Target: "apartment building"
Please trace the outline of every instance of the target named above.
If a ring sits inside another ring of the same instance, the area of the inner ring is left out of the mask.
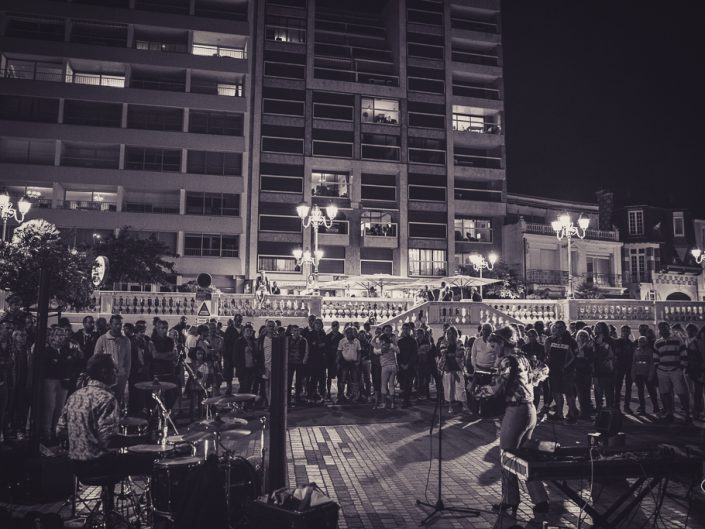
[[[335,276],[377,273],[422,277],[447,275],[469,260],[470,253],[499,251],[505,210],[505,156],[504,152],[502,62],[498,0],[265,0],[256,5],[253,68],[252,136],[248,279],[263,270],[271,278],[288,285],[304,284],[305,274],[292,255],[295,249],[313,250],[311,228],[304,229],[295,207],[301,203],[323,207],[333,204],[339,209],[331,227],[320,229],[319,247],[323,252],[320,268],[321,280]]]
[[[42,217],[56,224],[72,245],[87,245],[123,226],[130,226],[142,237],[156,236],[177,254],[175,284],[192,280],[200,271],[212,274],[215,285],[226,290],[242,288],[245,268],[250,122],[249,97],[251,90],[249,53],[253,5],[244,0],[84,0],[62,1],[5,0],[0,7],[0,186],[14,201],[27,194],[35,202],[28,218]]]

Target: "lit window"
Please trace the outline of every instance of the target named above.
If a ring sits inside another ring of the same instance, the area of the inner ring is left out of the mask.
[[[679,237],[685,237],[685,226],[684,217],[682,212],[673,212],[673,228],[674,236]]]
[[[367,98],[363,97],[361,101],[361,118],[363,122],[371,123],[397,125],[399,124],[399,102],[395,100],[382,99],[378,98]]]

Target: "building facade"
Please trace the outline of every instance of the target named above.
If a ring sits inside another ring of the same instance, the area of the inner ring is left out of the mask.
[[[375,0],[268,0],[257,4],[255,41],[252,146],[248,278],[262,271],[282,284],[303,285],[306,276],[292,255],[294,249],[312,249],[311,228],[304,230],[295,208],[301,202],[322,207],[335,203],[339,212],[332,227],[320,231],[319,248],[324,251],[320,267],[321,279],[346,274],[386,273],[401,276],[441,276],[450,273],[473,252],[485,253],[501,247],[501,226],[505,211],[505,157],[504,152],[502,63],[498,0]]]
[[[248,178],[250,129],[249,95],[251,91],[250,60],[252,5],[240,0],[94,0],[58,1],[6,0],[0,8],[0,186],[16,200],[25,193],[35,201],[28,218],[44,218],[56,224],[72,245],[88,245],[124,226],[130,226],[141,237],[157,236],[177,255],[175,284],[189,281],[202,271],[212,274],[215,285],[226,290],[241,288],[245,274]]]
[[[510,193],[507,197],[507,211],[506,222],[503,228],[503,259],[516,275],[524,279],[527,289],[527,295],[531,297],[565,297],[569,278],[567,241],[558,239],[551,223],[565,213],[569,214],[576,225],[579,217],[590,219],[590,223],[584,238],[574,237],[571,243],[571,268],[574,289],[584,285],[597,288],[600,293],[607,297],[623,295],[621,243],[617,229],[601,229],[606,227],[604,215],[598,204],[577,203]]]

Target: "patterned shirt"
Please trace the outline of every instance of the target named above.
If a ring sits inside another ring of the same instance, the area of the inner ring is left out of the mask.
[[[505,396],[506,403],[532,403],[534,397],[533,386],[545,379],[548,375],[548,367],[540,361],[535,369],[530,362],[523,354],[511,354],[501,358],[499,365],[498,382],[500,387],[504,386]]]
[[[654,345],[654,353],[653,358],[656,369],[663,371],[672,371],[678,369],[687,367],[687,351],[684,343],[678,337],[670,335],[666,338],[662,337],[657,340]]]
[[[104,383],[94,380],[90,380],[87,385],[70,395],[64,407],[57,425],[57,436],[69,438],[69,459],[84,461],[96,459],[109,453],[109,439],[118,433],[119,423],[119,406],[115,396]]]

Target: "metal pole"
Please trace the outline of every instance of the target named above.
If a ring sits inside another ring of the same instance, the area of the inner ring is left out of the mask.
[[[479,277],[482,281],[483,276],[484,260],[484,258],[483,257],[483,261],[480,266],[479,273]],[[480,301],[483,301],[484,299],[483,285],[481,283],[479,288],[480,294]]]
[[[318,224],[313,223],[312,227],[314,235],[314,246],[313,259],[314,283],[314,289],[317,294],[319,292],[318,271],[318,259],[317,255],[318,249]]]
[[[35,456],[40,456],[40,429],[42,416],[43,370],[46,342],[49,304],[49,284],[50,272],[43,266],[40,271],[37,311],[37,331],[32,369],[32,394],[30,424],[30,453]]]
[[[287,353],[283,337],[278,336],[272,338],[272,368],[270,380],[271,388],[269,443],[269,460],[266,491],[270,492],[287,486],[287,456],[286,451],[287,419],[287,393],[288,389],[287,380]]]
[[[4,242],[6,238],[6,234],[7,224],[8,219],[4,217],[3,218],[3,222],[2,241]]]
[[[567,240],[568,260],[567,258],[568,264],[568,293],[567,298],[572,300],[573,296],[572,273],[572,267],[571,244],[571,234],[567,232]]]

